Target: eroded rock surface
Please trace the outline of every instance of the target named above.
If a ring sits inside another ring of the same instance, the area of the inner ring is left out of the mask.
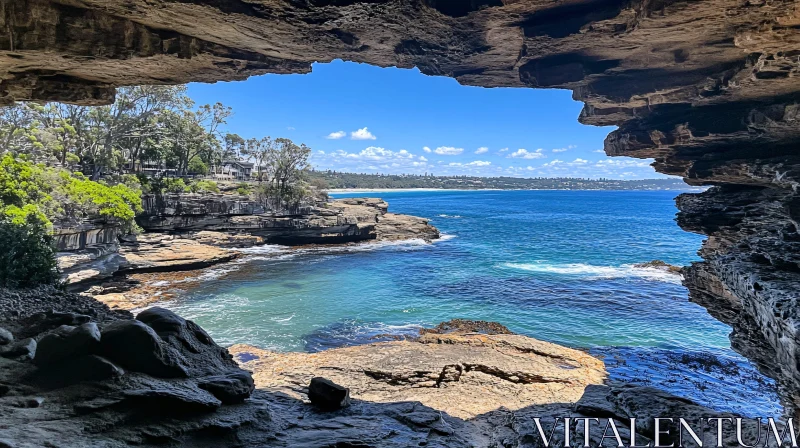
[[[65,247],[76,249],[59,253],[58,261],[63,277],[73,289],[81,289],[105,280],[116,274],[195,270],[230,261],[241,255],[235,250],[266,244],[296,245],[353,243],[365,241],[421,239],[429,241],[439,238],[439,231],[424,218],[388,213],[388,204],[380,199],[370,198],[345,199],[312,207],[299,207],[296,211],[266,212],[261,205],[245,196],[216,194],[171,194],[161,198],[150,196],[143,198],[144,212],[136,220],[148,232],[138,235],[117,236],[117,228],[106,232],[92,226],[91,232],[79,234],[67,229]],[[113,235],[113,240],[100,239],[98,235]],[[109,301],[118,301],[119,297],[109,296]],[[119,294],[116,290],[104,294]]]
[[[514,410],[533,405],[557,402],[570,403],[577,401],[588,384],[601,384],[605,376],[604,363],[585,353],[518,335],[461,334],[424,334],[416,341],[397,341],[328,350],[318,353],[275,353],[237,344],[230,349],[233,354],[248,354],[258,357],[242,365],[253,372],[257,386],[301,399],[312,378],[322,376],[350,389],[353,398],[373,402],[419,401],[424,405],[460,418],[470,418],[503,407]]]

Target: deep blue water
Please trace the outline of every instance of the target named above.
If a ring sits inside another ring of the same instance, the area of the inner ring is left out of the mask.
[[[678,276],[653,269],[636,268],[631,265],[656,259],[683,266],[694,260],[703,237],[681,231],[674,222],[676,192],[569,191],[436,191],[369,194],[387,199],[391,211],[426,217],[447,236],[431,245],[420,241],[299,250],[267,246],[253,249],[242,261],[206,272],[202,288],[188,290],[168,306],[201,324],[221,344],[246,343],[280,351],[309,351],[374,341],[380,334],[415,334],[420,326],[430,326],[454,318],[496,321],[519,333],[573,347],[584,348],[605,359],[612,379],[653,385],[710,406],[753,416],[780,415],[780,409],[772,381],[761,376],[749,362],[731,350],[728,338],[730,328],[710,317],[703,308],[690,302]]]

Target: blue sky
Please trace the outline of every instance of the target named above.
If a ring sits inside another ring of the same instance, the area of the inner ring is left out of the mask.
[[[414,69],[381,68],[360,64],[337,61],[329,64],[315,64],[310,75],[269,75],[251,78],[246,81],[211,84],[189,84],[189,96],[199,104],[218,102],[234,107],[234,115],[228,120],[227,131],[246,137],[287,137],[298,143],[305,143],[313,149],[311,160],[315,168],[354,172],[459,175],[534,177],[554,177],[559,176],[630,179],[662,177],[648,165],[652,161],[606,156],[602,151],[604,137],[615,128],[585,126],[576,122],[583,103],[572,101],[570,91],[498,88],[492,89],[462,86],[453,79],[427,76]]]

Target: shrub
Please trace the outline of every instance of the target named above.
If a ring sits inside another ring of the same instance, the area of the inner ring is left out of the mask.
[[[159,189],[160,192],[177,193],[183,193],[189,191],[183,179],[179,178],[163,178],[161,180],[162,188]]]
[[[49,229],[46,218],[33,206],[29,205],[20,209],[4,210],[4,215],[0,220],[0,286],[7,287],[30,287],[43,284],[55,284],[59,282],[59,274],[55,254],[54,241]]]
[[[238,186],[236,190],[237,194],[242,195],[249,195],[250,193],[250,186],[247,184],[243,183]]]
[[[219,193],[219,189],[217,183],[213,181],[205,180],[198,180],[200,181],[193,182],[188,186],[188,190],[194,193]]]

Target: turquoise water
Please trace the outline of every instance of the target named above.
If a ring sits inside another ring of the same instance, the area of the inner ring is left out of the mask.
[[[205,327],[220,344],[247,343],[279,351],[312,351],[379,340],[386,334],[415,334],[419,328],[455,318],[496,321],[521,334],[577,348],[584,348],[605,359],[612,379],[654,385],[721,410],[729,410],[751,415],[777,415],[780,411],[773,383],[760,375],[750,363],[730,350],[729,327],[711,318],[703,308],[689,302],[679,277],[659,270],[636,268],[631,265],[656,259],[683,266],[694,260],[703,237],[681,231],[675,223],[674,192],[568,191],[381,192],[391,211],[430,218],[446,237],[430,245],[421,241],[298,250],[271,246],[253,248],[242,261],[205,272],[202,288],[187,290],[168,306]],[[743,390],[757,396],[743,399]]]

